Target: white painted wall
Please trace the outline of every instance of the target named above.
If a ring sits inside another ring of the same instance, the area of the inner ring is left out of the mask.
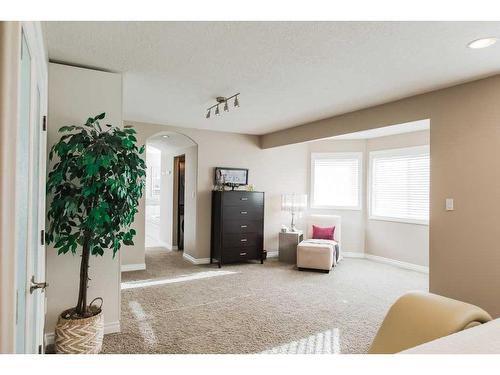
[[[172,249],[173,202],[173,167],[174,155],[170,153],[166,150],[162,150],[161,157],[161,184],[160,207],[160,239],[167,249]]]
[[[106,122],[118,126],[122,126],[122,75],[50,63],[49,70],[48,149],[59,139],[58,129],[63,126],[73,124],[81,124],[90,116],[106,112]],[[69,254],[58,256],[56,250],[52,246],[47,246],[47,267],[46,274],[49,285],[47,289],[47,300],[46,333],[52,333],[59,315],[64,310],[75,306],[77,301],[79,275],[80,257]],[[120,315],[120,254],[113,259],[111,251],[107,251],[103,257],[91,256],[89,274],[90,280],[88,294],[89,301],[98,296],[104,298],[104,308],[105,331],[111,332],[119,327]],[[128,247],[124,247],[121,251],[126,252]]]
[[[163,153],[160,148],[148,144],[146,148],[146,177],[145,192],[144,192],[146,199],[146,216],[147,220],[146,225],[146,247],[164,247],[165,243],[163,240],[163,231],[161,229],[161,222],[157,226],[156,219],[152,216],[161,214],[161,204],[164,185],[162,169],[163,157]],[[160,190],[154,189],[159,182]],[[159,177],[159,181],[155,179]]]

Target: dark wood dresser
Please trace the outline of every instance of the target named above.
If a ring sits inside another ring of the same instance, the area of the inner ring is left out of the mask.
[[[219,268],[223,264],[239,262],[249,260],[260,260],[263,264],[263,242],[264,220],[264,192],[238,191],[212,191],[212,198],[211,243],[211,264],[214,259],[218,261]]]

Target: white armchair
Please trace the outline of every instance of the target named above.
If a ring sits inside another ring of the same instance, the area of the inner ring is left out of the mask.
[[[299,270],[310,269],[320,270],[328,273],[342,258],[341,251],[341,220],[340,216],[332,215],[310,215],[305,219],[307,227],[305,231],[305,240],[300,243],[297,247],[297,266]],[[335,226],[334,240],[312,239],[312,226],[315,225],[321,227],[328,227]]]

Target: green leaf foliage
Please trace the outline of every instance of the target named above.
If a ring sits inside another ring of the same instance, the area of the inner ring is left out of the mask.
[[[106,125],[104,132],[98,121],[105,119],[105,113],[89,118],[83,126],[64,126],[59,131],[64,134],[57,143],[52,146],[49,155],[50,160],[58,158],[48,176],[47,192],[52,198],[48,212],[49,226],[46,237],[48,243],[53,243],[59,254],[74,253],[87,240],[93,256],[102,255],[106,249],[113,250],[113,257],[122,245],[133,245],[133,238],[137,231],[130,228],[138,209],[138,204],[144,190],[146,165],[140,154],[144,153],[144,146],[137,147],[136,131],[132,128],[122,129]]]

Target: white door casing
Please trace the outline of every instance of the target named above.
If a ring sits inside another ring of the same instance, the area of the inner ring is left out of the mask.
[[[22,271],[24,278],[24,285],[19,281],[17,287],[18,298],[17,307],[20,315],[17,319],[17,352],[32,353],[42,353],[44,348],[43,333],[45,317],[45,298],[44,288],[30,289],[33,285],[32,280],[39,283],[45,281],[45,250],[43,234],[45,223],[45,194],[46,172],[46,139],[45,122],[47,110],[47,64],[45,52],[43,45],[40,24],[36,22],[22,22],[22,34],[21,41],[27,45],[31,60],[29,98],[29,120],[28,181],[24,181],[28,188],[28,202],[27,211],[28,215],[27,228],[27,238],[24,248],[26,254],[18,254],[17,259],[24,260],[26,264],[18,264],[17,269]],[[23,244],[19,244],[18,251],[23,248]],[[19,308],[22,303],[23,309]]]

